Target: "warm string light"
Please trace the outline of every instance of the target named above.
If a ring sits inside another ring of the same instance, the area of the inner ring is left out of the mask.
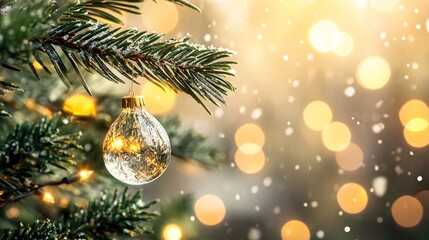
[[[75,116],[82,117],[92,117],[97,115],[97,107],[95,99],[85,93],[77,93],[68,97],[64,102],[63,106],[63,110]]]
[[[40,195],[43,201],[51,204],[55,203],[55,198],[51,192],[43,192],[41,191],[44,187],[49,186],[57,186],[63,184],[70,184],[79,181],[85,181],[93,174],[93,170],[81,170],[74,173],[66,177],[65,177],[58,181],[52,181],[40,184],[34,184],[28,187],[24,187],[19,189],[13,189],[9,191],[1,191],[0,196],[5,196],[2,198],[0,198],[0,207],[1,207],[9,203],[11,203],[27,197],[33,195],[31,194],[36,194]]]
[[[80,177],[80,179],[78,180],[82,181],[87,180],[93,173],[93,171],[91,170],[82,170],[78,172],[78,173]]]
[[[163,234],[163,240],[181,240],[182,238],[182,231],[180,227],[176,224],[168,224],[168,225],[164,227]]]
[[[53,195],[51,194],[53,193],[48,192],[44,192],[42,195],[42,200],[47,203],[52,204],[56,203],[55,202],[55,199]]]

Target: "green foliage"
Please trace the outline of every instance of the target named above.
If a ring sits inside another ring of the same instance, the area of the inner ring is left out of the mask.
[[[97,199],[90,201],[87,208],[72,207],[58,222],[51,222],[51,220],[39,221],[29,225],[22,225],[15,229],[11,230],[0,230],[0,239],[10,240],[11,239],[113,239],[111,234],[115,233],[115,236],[133,236],[150,232],[151,226],[151,221],[159,214],[148,209],[158,202],[154,201],[146,203],[141,200],[142,196],[141,191],[134,194],[128,194],[126,188],[121,194],[116,190],[111,194],[104,193]]]
[[[119,28],[113,29],[108,25],[94,22],[96,17],[116,22],[121,21],[107,11],[119,13],[123,12],[138,13],[139,8],[135,4],[142,0],[131,0],[113,1],[105,0],[65,1],[59,2],[38,0],[29,7],[23,6],[23,1],[19,0],[11,5],[12,9],[1,15],[0,36],[4,37],[0,40],[0,62],[2,66],[12,69],[16,69],[13,64],[26,63],[38,79],[39,75],[33,64],[34,60],[38,62],[48,74],[51,71],[42,57],[47,55],[55,70],[66,86],[71,87],[73,82],[69,76],[70,66],[77,75],[82,86],[91,94],[91,90],[82,73],[82,69],[91,72],[95,71],[105,78],[117,83],[124,83],[123,76],[133,81],[136,76],[142,76],[157,84],[160,88],[168,87],[176,91],[182,91],[190,95],[208,110],[202,100],[209,101],[218,106],[225,103],[224,95],[236,89],[224,78],[228,75],[233,75],[230,70],[234,62],[224,59],[232,56],[234,52],[224,49],[204,46],[189,43],[189,36],[179,40],[175,39],[161,41],[162,34],[142,32],[135,29],[120,30]],[[194,5],[185,0],[169,0],[177,4],[197,9]],[[0,91],[10,90],[4,84],[0,86]],[[22,10],[26,10],[29,14],[23,14]],[[5,40],[16,43],[11,45]]]
[[[79,133],[68,133],[64,134],[60,131],[66,126],[66,123],[59,114],[51,118],[42,118],[39,122],[32,124],[25,123],[16,127],[16,129],[4,138],[0,140],[0,144],[2,147],[0,151],[0,187],[6,190],[18,188],[23,184],[27,184],[31,183],[31,178],[44,174],[54,173],[52,166],[65,170],[67,165],[74,164],[73,157],[73,150],[80,148],[77,142],[81,134]]]
[[[109,12],[113,12],[117,14],[121,14],[124,12],[135,14],[140,14],[139,7],[134,4],[144,2],[144,0],[94,0],[86,1],[74,1],[74,6],[70,7],[69,11],[64,14],[61,18],[62,21],[71,20],[76,20],[76,19],[88,21],[90,20],[96,22],[100,19],[104,19],[115,23],[122,24],[122,21]],[[196,10],[200,11],[196,6],[189,2],[185,0],[166,0],[168,1],[177,4],[181,6],[186,6]]]
[[[198,163],[203,166],[207,168],[216,168],[225,157],[223,153],[219,148],[207,145],[207,137],[197,132],[193,129],[188,129],[184,131],[180,131],[181,127],[181,120],[176,116],[172,117],[159,118],[160,122],[164,127],[169,136],[172,148],[172,154],[177,157],[184,160],[193,161]]]
[[[141,32],[135,29],[120,30],[119,28],[112,29],[106,24],[73,21],[60,24],[49,32],[49,37],[41,40],[41,44],[62,80],[71,87],[70,79],[66,77],[69,71],[54,46],[60,47],[79,76],[82,84],[90,94],[89,87],[79,70],[80,66],[89,71],[94,70],[107,79],[116,83],[124,83],[121,75],[133,81],[135,76],[142,76],[150,80],[160,87],[166,86],[176,91],[182,91],[190,95],[198,102],[204,106],[202,99],[209,101],[219,106],[219,102],[225,103],[224,95],[226,95],[228,90],[236,89],[227,81],[223,77],[227,75],[233,75],[230,71],[232,62],[223,60],[224,58],[232,56],[233,52],[223,49],[219,49],[189,43],[189,36],[179,40],[173,39],[161,42],[162,34]],[[114,68],[120,75],[109,69]]]
[[[48,219],[44,221],[37,220],[32,224],[27,226],[21,225],[15,230],[10,230],[4,229],[0,230],[0,239],[4,240],[27,239],[50,239],[48,240],[59,239],[54,237],[57,233],[57,226]]]
[[[160,205],[160,211],[161,215],[154,221],[153,227],[155,234],[151,235],[149,239],[160,240],[165,239],[162,237],[163,231],[165,226],[169,224],[175,224],[179,226],[183,233],[182,239],[190,240],[194,240],[201,239],[198,235],[198,227],[196,222],[190,220],[190,216],[194,215],[193,208],[193,197],[187,193],[186,195],[182,195],[169,201],[163,201]]]

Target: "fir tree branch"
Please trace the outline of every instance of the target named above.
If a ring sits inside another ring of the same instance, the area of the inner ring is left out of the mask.
[[[234,75],[230,72],[233,62],[222,60],[235,54],[229,50],[203,46],[189,43],[189,36],[179,40],[173,39],[161,42],[162,34],[141,32],[134,29],[119,31],[119,29],[112,29],[105,24],[76,21],[60,24],[50,31],[48,38],[40,40],[40,45],[49,57],[60,77],[67,85],[71,85],[66,65],[54,46],[59,46],[66,55],[75,70],[81,67],[88,71],[94,70],[104,77],[116,83],[123,83],[122,76],[134,81],[134,76],[143,76],[161,87],[167,86],[176,91],[182,91],[192,96],[196,101],[204,106],[208,110],[202,100],[208,100],[219,107],[219,103],[226,103],[224,97],[228,91],[236,90],[231,83],[224,79],[226,75]],[[89,91],[89,87],[80,73],[81,84]],[[114,73],[110,68],[114,69],[119,73]]]
[[[17,126],[15,130],[4,138],[0,140],[0,145],[3,146],[0,152],[0,187],[5,191],[7,191],[31,184],[31,179],[41,174],[52,173],[52,166],[62,169],[66,169],[65,165],[75,164],[73,160],[73,150],[80,148],[77,142],[81,134],[79,133],[65,134],[60,131],[65,127],[66,123],[58,114],[50,119],[46,118],[42,118],[40,122],[31,125],[25,124]]]
[[[87,209],[83,211],[81,208],[73,208],[70,213],[65,215],[60,221],[61,225],[59,229],[62,232],[67,232],[68,238],[73,239],[109,239],[109,235],[116,233],[124,235],[142,234],[151,232],[151,221],[160,214],[156,212],[150,212],[149,208],[158,202],[158,200],[146,203],[142,201],[142,193],[138,192],[132,195],[127,193],[126,188],[121,195],[117,190],[112,194],[107,194],[103,193],[99,199],[90,202]]]
[[[7,204],[18,201],[22,199],[30,196],[36,193],[39,193],[42,188],[49,186],[57,186],[63,184],[71,184],[86,178],[90,176],[87,176],[93,173],[86,171],[86,175],[82,175],[82,172],[77,172],[65,177],[58,181],[51,181],[43,183],[37,184],[32,183],[26,186],[19,188],[13,188],[6,191],[0,191],[0,208]],[[2,181],[7,180],[4,176],[0,176],[3,178]]]
[[[11,64],[11,60],[13,59],[25,62],[26,57],[34,50],[32,39],[37,39],[46,35],[51,27],[66,10],[64,6],[57,5],[55,1],[37,0],[33,0],[30,5],[27,0],[16,0],[14,1],[5,1],[0,15],[0,62],[2,67],[9,68],[15,68],[9,64]]]
[[[44,221],[36,220],[33,224],[27,225],[21,225],[17,228],[13,230],[3,229],[0,230],[0,239],[4,240],[27,239],[43,239],[50,240],[59,239],[55,237],[58,233],[57,225],[53,223],[48,219]]]
[[[150,232],[152,227],[151,223],[154,218],[159,215],[157,212],[152,212],[148,209],[159,201],[143,202],[141,191],[134,194],[128,194],[126,188],[121,194],[116,190],[111,194],[104,193],[97,199],[90,201],[87,208],[72,207],[69,212],[62,217],[58,222],[51,222],[49,219],[44,221],[37,221],[30,225],[22,225],[15,229],[11,230],[0,230],[0,239],[101,239],[111,239],[112,235],[125,236],[133,236],[137,234],[142,234]]]
[[[184,131],[179,131],[181,123],[179,118],[176,115],[175,117],[163,118],[159,118],[160,122],[164,127],[169,136],[172,148],[172,155],[184,160],[188,161],[192,161],[196,162],[205,167],[210,169],[218,167],[220,163],[224,160],[225,156],[223,152],[218,148],[207,145],[207,137],[199,133],[192,129],[188,129]]]
[[[4,95],[8,92],[24,91],[23,90],[23,89],[12,83],[7,82],[5,81],[1,81],[0,79],[0,95]]]
[[[86,0],[84,1],[74,1],[74,5],[61,17],[60,21],[79,20],[92,21],[97,22],[101,18],[119,24],[123,24],[123,22],[119,19],[107,11],[116,13],[121,14],[125,12],[133,14],[140,14],[140,8],[135,4],[144,2],[144,0]],[[184,0],[166,0],[181,6],[185,6],[201,12],[196,6],[188,1]]]

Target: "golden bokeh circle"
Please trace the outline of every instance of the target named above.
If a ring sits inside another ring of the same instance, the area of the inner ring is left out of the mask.
[[[163,232],[163,240],[181,240],[182,238],[182,231],[180,227],[176,224],[174,224],[172,223],[165,226]]]
[[[336,160],[341,169],[348,171],[353,171],[359,168],[362,164],[364,156],[363,157],[363,152],[360,147],[356,144],[354,143],[350,143],[348,147],[343,150],[335,152],[335,156]]]
[[[338,41],[338,45],[336,47],[333,51],[333,53],[339,56],[346,56],[350,55],[353,51],[354,47],[354,41],[353,37],[349,34],[345,32],[341,32],[337,34]]]
[[[410,228],[415,226],[420,223],[423,216],[423,207],[419,200],[412,196],[404,195],[395,200],[395,201],[392,205],[391,210],[392,216],[396,223],[401,226],[406,228]]]
[[[258,125],[252,123],[248,123],[241,126],[236,130],[235,135],[235,142],[237,147],[243,152],[249,154],[253,154],[259,152],[262,148],[265,142],[265,135],[263,131]]]
[[[163,89],[159,87],[152,83],[149,82],[142,86],[142,95],[144,96],[145,106],[148,112],[154,115],[163,114],[170,112],[174,106],[176,102],[176,98],[177,94],[172,90],[167,88]]]
[[[409,130],[406,128],[405,127],[403,131],[404,137],[407,143],[411,146],[417,148],[421,148],[426,147],[429,143],[429,126],[422,131],[418,132],[414,132]]]
[[[330,52],[337,48],[339,41],[337,35],[339,31],[338,27],[331,21],[327,20],[322,20],[311,27],[309,35],[312,46],[317,50],[321,52]]]
[[[366,58],[359,64],[357,71],[357,80],[361,86],[367,89],[374,90],[379,89],[383,87],[387,84],[390,79],[391,75],[391,69],[389,63],[383,58],[379,56],[374,55]]]
[[[303,118],[306,125],[311,129],[315,131],[322,131],[327,125],[331,123],[333,116],[332,111],[329,105],[326,103],[322,101],[314,101],[310,103],[304,108],[303,114]]]
[[[226,214],[226,209],[224,204],[222,200],[218,197],[214,195],[205,195],[201,197],[195,202],[194,207],[194,211],[197,218],[200,222],[206,225],[211,226],[219,224],[224,218]]]
[[[177,25],[179,21],[179,13],[176,5],[170,2],[166,1],[152,2],[154,1],[145,1],[142,7],[144,14],[141,15],[144,25],[151,31],[167,33],[173,30]]]
[[[366,207],[368,203],[368,196],[364,188],[360,185],[356,183],[346,183],[338,190],[337,195],[337,201],[342,210],[348,213],[352,214],[356,214],[362,212]]]
[[[261,150],[253,154],[247,154],[239,149],[238,148],[235,154],[235,161],[238,168],[243,172],[247,174],[254,174],[260,172],[263,168],[265,164],[265,155],[263,151],[264,150]]]
[[[396,7],[399,2],[399,0],[369,0],[369,2],[372,8],[378,11],[383,12],[388,12],[392,10]]]
[[[425,119],[429,122],[429,110],[426,103],[421,100],[417,99],[412,99],[403,104],[399,112],[399,116],[401,123],[404,127],[413,119],[417,118],[421,118]]]
[[[322,139],[325,146],[327,148],[332,151],[341,151],[345,149],[349,146],[352,137],[349,128],[344,123],[338,122],[333,122],[327,126],[322,132]]]
[[[282,240],[310,240],[311,235],[308,227],[304,222],[297,220],[291,220],[284,224],[281,229],[281,234]]]

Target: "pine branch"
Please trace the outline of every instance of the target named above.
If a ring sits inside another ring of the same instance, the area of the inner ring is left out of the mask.
[[[140,191],[134,194],[128,194],[126,188],[121,194],[117,190],[112,194],[103,193],[99,198],[91,201],[86,209],[82,208],[74,207],[57,222],[51,222],[49,219],[45,221],[37,221],[30,225],[22,225],[15,229],[11,230],[0,230],[0,239],[102,239],[111,239],[112,235],[129,236],[151,232],[151,221],[159,214],[148,209],[158,202],[156,201],[146,203],[142,201],[142,195]]]
[[[60,220],[61,224],[59,231],[67,233],[69,239],[108,239],[111,234],[117,233],[125,235],[141,234],[151,232],[151,222],[159,213],[147,211],[148,209],[159,201],[154,201],[146,203],[142,201],[142,195],[140,191],[133,195],[127,194],[126,188],[121,195],[116,191],[112,194],[102,194],[99,200],[94,200],[90,202],[87,209],[83,211],[79,208],[73,208],[70,213],[66,215]]]
[[[118,14],[125,12],[133,14],[140,14],[140,8],[135,4],[138,3],[144,2],[144,0],[86,0],[84,1],[75,1],[73,6],[71,6],[69,11],[68,11],[61,17],[61,21],[77,20],[92,21],[96,22],[100,19],[104,19],[119,24],[124,24],[121,20],[109,12],[112,12]],[[185,0],[166,0],[181,6],[185,6],[201,12],[196,6],[189,2]]]
[[[15,131],[6,136],[5,138],[0,140],[0,145],[3,146],[0,152],[0,187],[7,191],[11,189],[15,189],[31,183],[30,178],[33,178],[40,174],[53,173],[52,166],[62,169],[66,169],[65,166],[74,164],[73,157],[73,150],[80,148],[77,142],[81,134],[80,133],[64,134],[60,131],[66,127],[66,121],[61,118],[59,114],[50,119],[46,118],[42,118],[40,122],[31,125],[25,124],[16,127]]]
[[[0,80],[0,95],[4,95],[8,92],[24,91],[22,89],[16,85],[15,84]]]
[[[228,90],[235,90],[231,83],[223,78],[227,75],[233,75],[230,71],[232,62],[222,60],[235,54],[228,50],[202,46],[189,43],[189,36],[179,40],[173,39],[161,42],[162,34],[141,32],[134,29],[119,31],[119,29],[111,29],[107,24],[92,23],[76,21],[62,24],[50,31],[48,38],[41,40],[41,46],[49,57],[59,75],[66,85],[71,86],[70,79],[66,78],[69,71],[54,46],[60,46],[77,73],[81,67],[88,71],[94,70],[104,77],[116,83],[123,83],[121,76],[133,80],[136,75],[145,77],[161,87],[167,86],[176,91],[182,91],[190,95],[209,111],[202,101],[202,99],[209,101],[219,106],[219,102],[226,104],[224,97]],[[81,74],[79,74],[82,85],[89,91],[89,87]],[[113,72],[109,68],[114,68],[119,74]]]
[[[0,109],[0,117],[11,117],[11,116],[7,111],[3,110]],[[0,102],[0,107],[3,107],[4,105],[4,103]]]
[[[225,156],[221,150],[217,148],[208,145],[206,136],[199,133],[192,129],[188,129],[185,131],[179,131],[181,123],[179,118],[177,117],[163,118],[159,118],[161,123],[164,127],[169,136],[172,147],[172,154],[177,157],[184,160],[196,162],[205,167],[210,169],[218,167],[220,163],[224,160]]]
[[[27,225],[21,225],[16,229],[12,230],[2,229],[0,231],[0,239],[4,240],[27,239],[43,239],[50,240],[59,239],[54,236],[58,235],[58,231],[57,226],[48,219],[44,221],[36,220],[33,224]]]
[[[5,1],[0,4],[3,6],[0,16],[0,62],[2,67],[8,68],[17,70],[11,65],[12,59],[25,62],[30,53],[34,50],[32,39],[37,39],[47,34],[50,28],[64,12],[67,8],[57,5],[55,1],[37,0],[32,0],[30,5],[27,0],[17,0],[13,1]]]

